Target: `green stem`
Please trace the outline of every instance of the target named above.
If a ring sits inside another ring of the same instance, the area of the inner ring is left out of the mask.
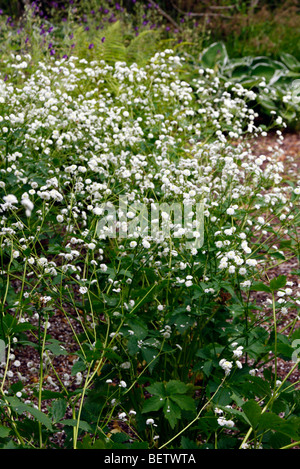
[[[200,410],[196,417],[187,425],[179,432],[173,437],[161,446],[158,448],[161,449],[165,447],[173,441],[179,436],[183,433],[199,419],[201,414],[203,411],[209,404],[222,386],[226,378],[226,375],[222,380],[220,384],[215,392],[210,398],[203,406]]]

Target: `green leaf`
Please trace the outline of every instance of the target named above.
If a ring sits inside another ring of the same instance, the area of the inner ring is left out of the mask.
[[[200,59],[202,66],[206,68],[214,68],[217,63],[221,63],[219,64],[224,65],[227,63],[228,59],[228,55],[226,49],[226,48],[223,42],[216,42],[212,44],[201,53]]]
[[[184,394],[187,392],[188,388],[186,384],[180,381],[176,380],[170,380],[166,385],[166,391],[168,396],[170,396],[174,394]]]
[[[55,401],[54,401],[52,405],[52,412],[53,420],[56,422],[60,421],[65,416],[67,405],[67,403],[65,399],[59,399]]]
[[[161,397],[166,397],[165,387],[163,383],[161,382],[157,382],[147,387],[147,391],[151,394]]]
[[[275,432],[270,435],[269,443],[273,449],[279,449],[289,444],[291,439],[286,435],[283,434],[279,432]]]
[[[173,402],[168,398],[167,398],[165,402],[164,407],[163,409],[165,418],[168,420],[172,429],[174,428],[177,422],[181,417],[181,411],[177,404]]]
[[[51,351],[55,356],[65,355],[69,354],[68,353],[63,347],[58,340],[52,339],[45,345],[45,347],[46,349]]]
[[[71,376],[75,376],[78,372],[81,372],[85,370],[86,369],[86,365],[83,361],[79,360],[77,361],[76,361],[72,367],[71,374]]]
[[[254,400],[248,400],[242,407],[243,410],[245,414],[250,422],[252,427],[254,428],[257,426],[262,410],[258,403]]]
[[[180,408],[180,409],[188,411],[195,411],[195,402],[193,398],[189,396],[176,394],[174,394],[170,396],[170,399],[177,404]]]
[[[78,423],[78,422],[76,419],[66,419],[59,422],[62,423],[62,424],[67,426],[76,427]],[[87,422],[80,420],[79,424],[79,428],[85,431],[90,432],[92,431],[92,429],[90,425]]]
[[[10,433],[11,429],[7,427],[0,425],[0,438],[4,438],[8,436]]]
[[[254,282],[250,288],[253,291],[259,291],[268,292],[270,293],[272,291],[268,285],[266,285],[262,282],[256,282],[255,284]]]
[[[52,425],[50,420],[49,417],[38,409],[22,402],[19,399],[15,397],[6,397],[6,399],[11,406],[13,410],[19,414],[20,415],[24,412],[28,412],[47,428],[52,431]]]
[[[197,446],[196,442],[195,442],[191,440],[186,437],[182,436],[181,439],[181,449],[187,449],[185,450],[194,449],[198,449],[198,444]]]
[[[295,440],[299,439],[299,432],[300,424],[298,418],[296,422],[292,421],[287,421],[281,418],[277,415],[272,412],[266,412],[262,414],[259,420],[259,427],[258,425],[259,430],[271,430],[278,431],[283,434],[286,435]]]
[[[99,439],[94,442],[93,443],[93,439],[88,435],[85,435],[81,442],[79,440],[78,445],[78,449],[106,449],[108,448],[108,444],[102,439]]]
[[[274,291],[278,290],[284,287],[286,284],[287,279],[285,275],[281,275],[271,280],[270,285],[271,290]]]
[[[282,53],[280,56],[281,61],[290,69],[295,71],[299,71],[300,73],[300,62],[292,55],[288,53]]]
[[[143,405],[142,413],[157,411],[163,407],[165,402],[165,398],[157,396],[153,396],[153,397],[146,399],[146,400]]]
[[[275,69],[272,65],[265,63],[261,63],[257,64],[252,67],[250,72],[252,76],[263,77],[268,81],[273,77],[275,70]]]

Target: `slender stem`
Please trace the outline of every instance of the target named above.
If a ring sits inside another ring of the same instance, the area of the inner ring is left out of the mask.
[[[42,346],[40,348],[40,374],[39,387],[38,404],[38,408],[41,412],[42,396],[43,375],[43,355],[45,347],[48,323],[48,316],[47,314],[46,319],[44,326],[44,330]],[[42,448],[42,433],[41,424],[39,421],[39,434],[40,448]]]
[[[159,449],[161,449],[168,445],[170,443],[183,433],[199,419],[201,414],[203,411],[210,403],[213,399],[216,394],[217,394],[219,390],[222,386],[226,378],[226,375],[222,380],[220,384],[215,392],[210,398],[203,406],[200,410],[196,417],[187,425],[179,432],[173,437],[161,446],[160,447]]]
[[[275,299],[275,295],[273,291],[272,293],[272,307],[273,311],[274,331],[274,353],[275,357],[274,362],[275,369],[274,376],[274,388],[276,388],[277,374],[277,360],[278,362],[277,355],[277,323],[276,314]]]

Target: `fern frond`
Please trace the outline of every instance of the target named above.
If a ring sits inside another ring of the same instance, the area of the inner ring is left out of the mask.
[[[97,57],[102,59],[109,64],[114,63],[118,61],[126,61],[126,48],[124,42],[124,36],[120,22],[117,22],[110,25],[105,31],[105,40],[103,43],[100,35],[96,36],[94,40]]]
[[[133,39],[130,42],[126,49],[126,58],[128,63],[136,63],[142,67],[148,60],[157,50],[158,34],[157,32],[150,30],[145,30]]]

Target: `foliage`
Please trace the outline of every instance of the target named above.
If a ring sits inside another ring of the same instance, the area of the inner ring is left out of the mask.
[[[225,45],[222,43],[214,43],[202,52],[200,60],[203,67],[208,68],[218,68],[218,74],[224,81],[229,80],[234,83],[240,84],[245,88],[253,90],[256,94],[256,108],[260,114],[270,117],[279,111],[281,117],[278,119],[283,119],[287,126],[291,128],[299,126],[300,82],[300,62],[290,54],[286,53],[282,53],[280,60],[274,60],[264,56],[254,57],[243,57],[239,59],[229,59]]]
[[[193,45],[171,41],[147,28],[137,36],[124,11],[124,22],[108,21],[97,31],[94,13],[87,17],[88,28],[77,22],[76,13],[70,7],[67,21],[46,23],[29,8],[21,34],[10,34],[9,24],[1,30],[3,54],[1,68],[0,150],[1,270],[0,288],[1,304],[0,338],[7,347],[1,365],[0,447],[4,449],[76,449],[166,449],[285,448],[299,445],[300,417],[298,385],[299,301],[296,290],[299,271],[299,175],[285,173],[281,150],[283,123],[288,117],[285,100],[274,103],[276,114],[262,124],[257,108],[263,88],[277,91],[299,72],[296,59],[286,52],[281,62],[247,57],[239,62],[229,59],[226,47],[220,42],[201,52]],[[251,144],[274,129],[279,139],[267,155],[255,155]],[[289,276],[277,274],[277,268],[293,259],[295,265]],[[72,343],[64,343],[56,321],[64,325],[72,337]],[[183,227],[176,218],[175,209],[187,216]],[[67,374],[63,368],[64,359],[72,366]],[[284,373],[279,365],[282,361],[288,368]],[[267,85],[258,85],[264,75]]]

